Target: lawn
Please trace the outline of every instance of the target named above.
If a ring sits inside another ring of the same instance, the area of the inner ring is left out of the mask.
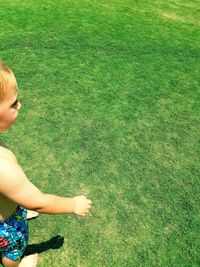
[[[0,0],[0,58],[6,61],[15,72],[20,90],[20,99],[23,105],[17,124],[0,136],[15,154],[29,179],[44,192],[67,196],[84,194],[93,200],[93,210],[88,217],[82,218],[71,215],[40,215],[38,219],[30,222],[30,245],[26,253],[39,252],[39,267],[140,267],[165,267],[169,266],[194,267],[200,266],[199,246],[200,218],[199,206],[200,200],[199,188],[200,184],[200,144],[199,140],[200,122],[200,96],[199,83],[200,64],[199,1],[184,0],[164,1],[112,0],[108,1],[96,0],[62,0],[58,1],[48,0]]]

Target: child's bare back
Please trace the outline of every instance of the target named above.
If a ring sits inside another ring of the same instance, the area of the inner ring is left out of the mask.
[[[0,221],[4,220],[11,216],[15,210],[17,205],[17,204],[12,201],[6,197],[4,195],[0,194]],[[6,148],[2,146],[0,146],[0,165],[1,167],[3,163],[4,165],[5,160],[9,161],[12,163],[16,164],[17,162],[17,161],[14,155],[11,151]]]

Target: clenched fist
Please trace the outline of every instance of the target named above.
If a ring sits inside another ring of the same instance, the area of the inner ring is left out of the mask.
[[[92,203],[93,202],[85,197],[86,196],[80,195],[82,196],[77,196],[73,198],[74,200],[74,213],[81,216],[86,216],[89,212],[91,208]]]

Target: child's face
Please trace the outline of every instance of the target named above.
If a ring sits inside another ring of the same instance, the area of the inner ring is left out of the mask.
[[[12,125],[16,120],[18,116],[18,112],[21,107],[21,105],[19,101],[17,100],[18,90],[16,80],[14,76],[15,75],[9,74],[9,81],[7,86],[8,86],[7,90],[7,94],[4,101],[1,103],[0,104],[0,131],[4,131],[11,127]]]

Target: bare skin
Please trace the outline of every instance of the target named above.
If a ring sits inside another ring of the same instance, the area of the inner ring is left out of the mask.
[[[4,220],[10,216],[15,210],[16,206],[13,202],[9,201],[9,206],[8,203],[8,199],[4,196],[0,194],[0,207],[3,207],[1,208],[0,209],[0,221]],[[0,146],[0,159],[3,157],[7,158],[7,159],[16,163],[17,163],[17,160],[12,152],[6,148],[4,147],[6,146]],[[27,215],[27,219],[32,219],[37,217],[39,213],[34,211],[28,210]],[[4,208],[7,206],[9,208]],[[9,207],[10,205],[10,209]]]
[[[78,215],[85,216],[87,215],[91,207],[91,201],[86,199],[84,196],[78,196],[73,198],[69,198],[46,194],[42,192],[29,181],[21,168],[18,163],[11,161],[6,158],[1,158],[0,161],[0,219],[4,220],[12,214],[15,209],[17,205],[15,203],[28,209],[43,213],[54,214],[59,214],[74,213]]]
[[[37,266],[38,258],[38,254],[33,254],[23,258],[22,260],[18,260],[14,262],[13,261],[8,259],[4,257],[2,259],[3,265],[7,267],[35,267]]]
[[[84,196],[77,196],[70,198],[55,195],[45,194],[29,181],[14,155],[11,151],[0,145],[0,221],[3,221],[12,215],[18,205],[19,205],[27,209],[41,213],[54,214],[66,214],[73,213],[82,216],[86,216],[89,212],[91,208],[92,202]],[[4,101],[0,103],[0,131],[4,131],[11,127],[17,119],[18,113],[21,107],[20,103],[17,99],[18,90],[15,78],[13,74],[9,74],[8,77],[9,82],[7,85],[7,94]],[[27,266],[34,267],[37,263],[36,256],[31,255],[21,261],[13,261],[3,257],[2,261],[5,267],[19,267]]]
[[[33,219],[37,217],[38,216],[38,212],[29,210],[27,210],[27,219]]]
[[[15,210],[17,205],[12,201],[7,198],[7,197],[2,194],[0,194],[0,221],[4,220],[11,216]],[[17,161],[14,155],[11,151],[4,147],[0,146],[0,165],[2,165],[1,159],[6,159],[11,162],[16,163],[17,163]]]

